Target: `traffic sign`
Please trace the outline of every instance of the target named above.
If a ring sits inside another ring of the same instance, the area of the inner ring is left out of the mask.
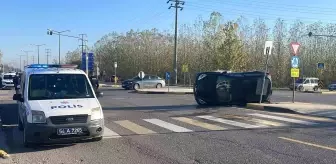
[[[266,41],[265,44],[264,51],[264,55],[271,55],[271,53],[273,45],[273,41]]]
[[[138,74],[138,77],[142,79],[145,77],[145,73],[142,71],[141,70]]]
[[[323,63],[317,63],[317,68],[320,69],[325,69],[325,64]]]
[[[185,72],[183,73],[188,72],[189,72],[188,69],[188,65],[184,64],[186,65],[182,65],[182,72]]]
[[[291,59],[291,64],[292,68],[298,68],[299,66],[299,58],[297,56],[293,56]]]
[[[300,77],[299,76],[299,69],[297,68],[291,68],[291,77],[296,78]]]
[[[294,56],[298,55],[300,44],[297,42],[292,42],[291,44],[292,52]]]
[[[88,53],[88,69],[89,71],[93,71],[94,69],[94,54],[92,53]],[[84,70],[85,72],[86,68],[86,53],[83,53],[82,56],[82,61],[81,66],[82,70]]]
[[[117,68],[117,62],[114,62],[114,68]]]
[[[168,80],[170,79],[170,72],[166,72],[165,76],[167,81]]]

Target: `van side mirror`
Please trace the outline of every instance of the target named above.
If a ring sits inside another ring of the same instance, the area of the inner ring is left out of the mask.
[[[23,99],[21,94],[14,94],[13,96],[13,100],[17,101],[24,102],[24,99]]]

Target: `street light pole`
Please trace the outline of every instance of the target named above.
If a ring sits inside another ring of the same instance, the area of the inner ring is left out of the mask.
[[[22,51],[26,53],[27,60],[26,61],[26,65],[28,65],[28,53],[33,51]]]
[[[20,71],[22,71],[22,70],[21,57],[25,55],[19,55],[20,59]]]
[[[59,37],[59,64],[61,64],[61,35],[63,36],[67,36],[66,35],[62,35],[62,33],[66,32],[70,32],[70,30],[58,31],[53,30],[49,29],[47,29],[47,34],[49,35],[53,35],[51,34],[56,33]]]
[[[32,44],[30,45],[37,46],[38,56],[38,65],[39,63],[39,48],[40,46],[44,46],[46,44]]]

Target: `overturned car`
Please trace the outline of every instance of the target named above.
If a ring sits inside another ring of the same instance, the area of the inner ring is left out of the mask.
[[[266,72],[256,71],[252,71],[250,72],[202,72],[197,74],[194,85],[194,95],[196,102],[200,105],[243,105],[247,103],[259,102],[262,89],[263,78]],[[269,102],[272,94],[272,85],[271,76],[267,73],[265,78],[263,94],[262,98],[262,102]]]

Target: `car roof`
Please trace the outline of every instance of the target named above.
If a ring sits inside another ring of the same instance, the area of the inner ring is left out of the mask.
[[[27,68],[25,69],[25,73],[26,75],[37,74],[85,74],[85,72],[79,69],[69,68]]]

